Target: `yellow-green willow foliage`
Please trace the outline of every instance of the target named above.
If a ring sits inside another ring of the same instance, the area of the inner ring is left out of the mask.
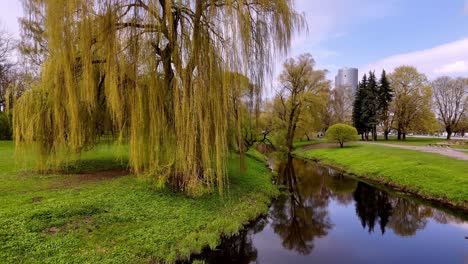
[[[46,18],[45,33],[48,42],[49,56],[43,66],[41,86],[33,89],[17,102],[14,119],[16,141],[21,145],[37,145],[42,157],[41,168],[46,169],[61,163],[66,155],[79,152],[94,145],[104,133],[111,133],[130,143],[130,165],[135,173],[154,176],[159,184],[168,183],[193,195],[217,187],[222,192],[224,185],[231,123],[228,117],[234,113],[236,106],[231,99],[240,82],[233,72],[242,73],[259,86],[270,69],[272,57],[287,52],[293,31],[304,27],[303,18],[293,10],[293,3],[289,0],[109,0],[48,0],[46,4]]]

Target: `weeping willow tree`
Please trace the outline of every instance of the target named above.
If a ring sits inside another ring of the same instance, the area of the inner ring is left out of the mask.
[[[320,123],[322,120],[312,120],[315,118],[319,119],[319,117],[314,115],[310,116],[312,111],[319,111],[324,104],[320,102],[325,98],[331,84],[326,79],[326,70],[319,70],[315,69],[315,61],[310,54],[302,54],[295,58],[291,58],[285,61],[279,80],[281,86],[274,99],[273,114],[278,122],[277,134],[280,138],[277,143],[282,148],[284,153],[289,155],[293,150],[293,142],[299,132],[303,133],[308,130],[312,130],[314,123]]]
[[[256,85],[262,86],[264,77],[268,75],[273,57],[287,52],[293,32],[304,27],[303,17],[294,12],[292,0],[86,0],[34,0],[44,6],[45,18],[44,33],[48,48],[48,55],[42,67],[41,84],[26,94],[17,102],[14,115],[15,135],[18,149],[36,149],[40,154],[39,169],[47,170],[64,162],[70,153],[79,153],[94,146],[103,134],[110,133],[129,143],[129,165],[136,174],[153,176],[160,184],[170,183],[178,189],[194,195],[201,190],[218,188],[221,192],[226,182],[226,164],[231,126],[242,127],[228,121],[227,115],[234,113],[237,106],[232,99],[242,82],[237,76],[245,75]]]

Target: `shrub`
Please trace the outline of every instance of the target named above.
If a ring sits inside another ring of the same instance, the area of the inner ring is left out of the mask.
[[[4,112],[0,112],[0,140],[10,140],[12,136],[12,130],[11,125],[10,118],[8,114]]]
[[[340,147],[343,148],[344,143],[347,142],[357,140],[358,136],[357,129],[352,126],[351,126],[344,124],[335,124],[331,126],[330,126],[326,132],[325,137],[328,141],[333,142],[339,143]]]

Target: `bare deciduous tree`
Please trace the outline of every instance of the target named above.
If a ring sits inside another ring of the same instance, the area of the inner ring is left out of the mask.
[[[468,108],[468,83],[467,79],[459,78],[455,79],[445,76],[438,78],[432,82],[433,97],[438,116],[438,117],[444,125],[447,133],[447,139],[451,138],[452,133],[459,123],[464,114]]]
[[[14,65],[10,59],[12,50],[14,49],[14,41],[12,37],[8,33],[4,31],[0,31],[0,111],[4,109],[6,101],[6,91],[11,81],[11,74],[9,73],[12,69]]]
[[[34,75],[38,75],[41,67],[49,53],[48,46],[48,41],[45,30],[46,17],[46,2],[43,0],[21,0],[22,2],[24,12],[24,16],[19,19],[21,39],[18,45],[18,50],[21,54],[22,66],[28,68]]]

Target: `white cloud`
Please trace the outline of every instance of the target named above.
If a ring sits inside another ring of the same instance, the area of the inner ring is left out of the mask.
[[[460,60],[452,63],[446,64],[439,68],[435,70],[436,73],[447,74],[455,73],[459,73],[468,72],[468,62]]]
[[[425,73],[430,79],[443,75],[459,76],[460,75],[468,76],[468,37],[460,40],[448,43],[431,48],[423,50],[400,54],[388,57],[366,66],[362,67],[361,74],[373,70],[379,72],[383,69],[390,73],[395,68],[402,65],[411,65],[416,67],[420,72]]]

